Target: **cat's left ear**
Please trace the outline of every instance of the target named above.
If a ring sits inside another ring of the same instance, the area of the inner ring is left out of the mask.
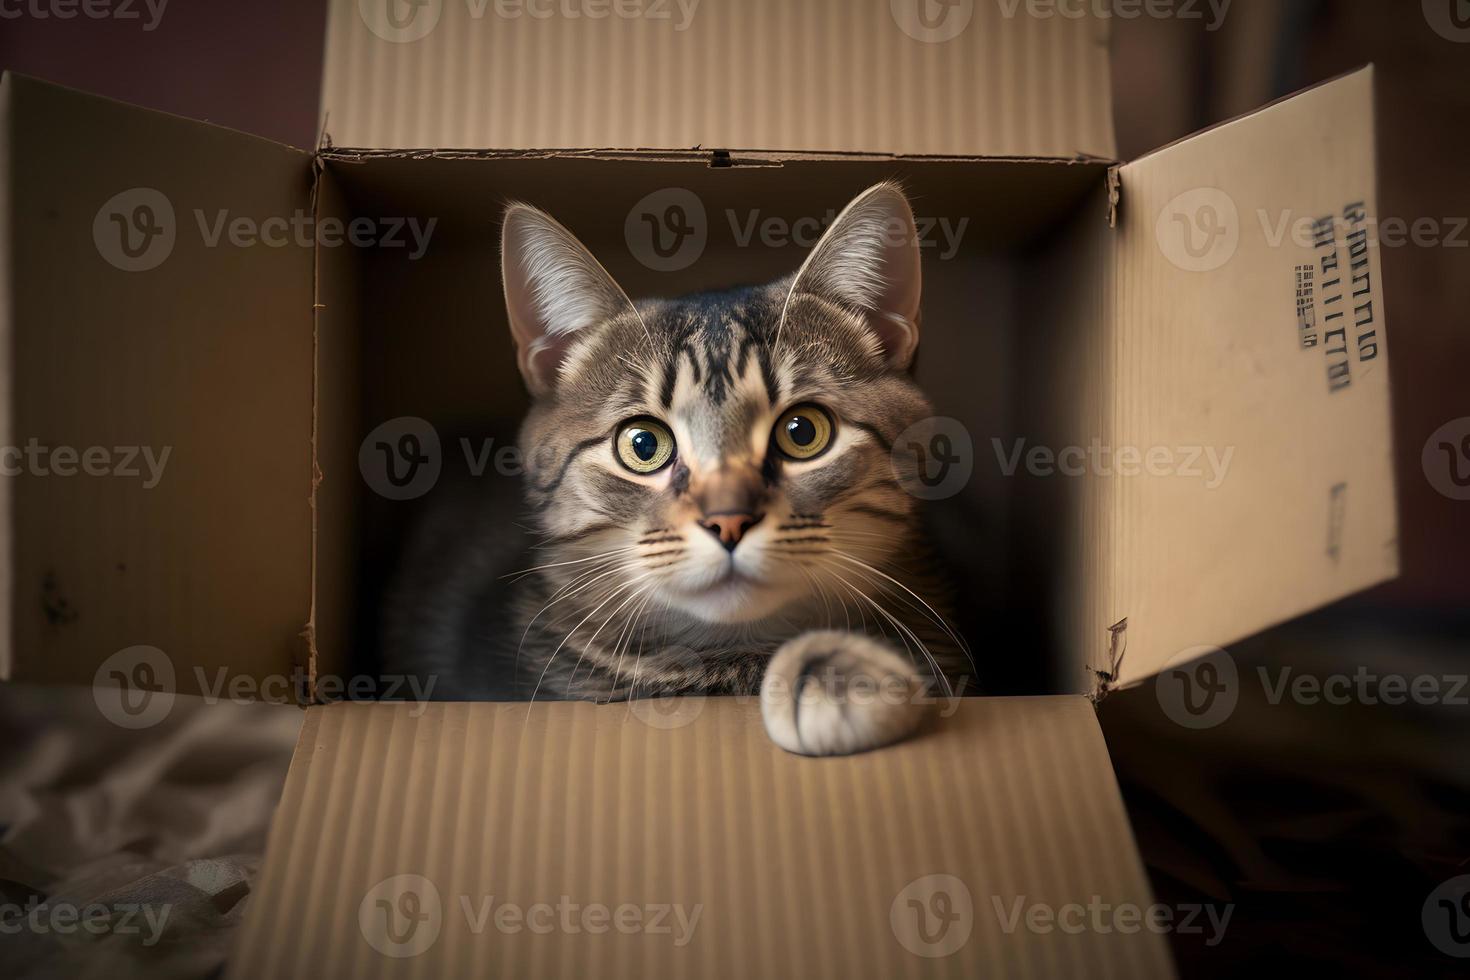
[[[502,224],[502,275],[510,326],[521,372],[533,396],[539,397],[553,392],[562,365],[579,332],[624,313],[636,312],[625,292],[575,236],[547,213],[520,202],[508,206]]]
[[[862,316],[880,344],[889,365],[900,370],[911,365],[918,343],[922,279],[918,237],[910,204],[898,184],[887,182],[872,186],[850,202],[819,241],[796,276],[791,293],[806,292],[839,304]]]

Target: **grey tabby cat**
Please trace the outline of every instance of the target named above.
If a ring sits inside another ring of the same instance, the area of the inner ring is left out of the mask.
[[[519,368],[535,400],[520,434],[528,465],[524,490],[539,543],[530,562],[510,566],[500,542],[509,517],[480,501],[468,516],[440,516],[417,538],[390,605],[385,657],[388,670],[434,674],[438,697],[618,699],[675,693],[760,694],[766,730],[783,749],[812,756],[872,749],[909,735],[935,697],[962,690],[971,668],[966,648],[946,622],[910,496],[901,485],[890,444],[904,429],[933,413],[908,373],[918,343],[920,260],[911,207],[898,186],[884,183],[863,192],[838,216],[796,274],[765,286],[634,303],[579,241],[549,215],[521,203],[507,208],[502,234],[502,274]]]

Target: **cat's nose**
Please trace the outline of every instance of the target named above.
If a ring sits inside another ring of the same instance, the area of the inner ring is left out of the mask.
[[[742,537],[763,518],[764,514],[756,514],[727,512],[707,515],[698,523],[716,537],[727,550],[733,552]]]

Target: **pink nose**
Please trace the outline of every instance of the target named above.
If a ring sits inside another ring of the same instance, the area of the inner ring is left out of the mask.
[[[752,515],[747,513],[720,513],[707,515],[699,524],[714,535],[728,551],[733,551],[745,533],[762,519],[763,514]]]

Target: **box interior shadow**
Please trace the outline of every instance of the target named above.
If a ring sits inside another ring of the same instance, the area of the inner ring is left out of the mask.
[[[1059,376],[1057,347],[1076,344],[1085,325],[1057,315],[1057,296],[1069,290],[1069,261],[1082,228],[1106,228],[1106,164],[1008,160],[802,157],[713,159],[709,154],[455,154],[327,152],[316,192],[320,215],[418,223],[425,245],[405,229],[392,245],[320,248],[317,261],[316,432],[318,470],[314,624],[320,671],[350,676],[377,671],[383,600],[410,527],[443,495],[462,491],[481,495],[506,524],[524,519],[505,502],[505,481],[516,481],[517,426],[527,404],[507,328],[499,271],[499,216],[506,202],[521,199],[551,212],[581,239],[634,299],[773,280],[796,269],[824,226],[856,194],[877,180],[898,179],[910,195],[920,227],[924,280],[922,337],[916,373],[939,414],[959,420],[968,434],[972,473],[959,492],[924,507],[958,597],[956,623],[975,653],[982,694],[1072,693],[1083,687],[1055,624],[1072,489],[1012,465],[1019,440],[1028,448],[1074,410],[1057,408],[1080,394]],[[358,474],[363,439],[385,422],[404,417],[425,419],[439,435],[442,471],[433,489],[415,500],[390,500]],[[635,224],[667,203],[685,206],[674,218],[705,238],[696,258],[648,253]]]

